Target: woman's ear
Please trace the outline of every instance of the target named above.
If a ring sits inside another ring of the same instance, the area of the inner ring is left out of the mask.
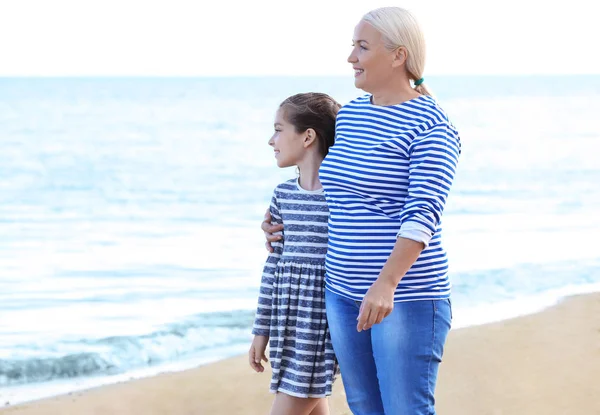
[[[402,46],[399,46],[394,52],[393,62],[392,63],[393,67],[399,67],[405,64],[406,61],[408,56],[408,52],[406,48]]]
[[[317,138],[316,132],[311,128],[308,128],[305,133],[304,144],[304,148],[307,148],[315,142]]]

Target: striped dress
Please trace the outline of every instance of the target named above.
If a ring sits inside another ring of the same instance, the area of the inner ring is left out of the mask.
[[[397,286],[394,301],[445,299],[449,297],[448,262],[442,243],[442,213],[454,176],[460,152],[460,141],[458,133],[444,112],[431,96],[422,96],[394,106],[376,106],[371,103],[370,94],[358,98],[343,106],[337,116],[335,142],[322,164],[319,173],[325,192],[330,212],[328,248],[326,260],[326,288],[337,295],[360,301],[376,279],[392,251],[399,236],[423,243],[425,247],[416,261]]]
[[[331,342],[326,317],[324,296],[325,258],[327,247],[327,231],[328,209],[322,189],[317,191],[307,191],[301,188],[295,178],[276,186],[270,207],[273,223],[284,223],[283,243],[273,243],[274,252],[269,255],[263,271],[257,310],[253,331],[254,335],[269,336],[270,360],[272,371],[270,391],[274,393],[281,392],[292,396],[306,398],[319,398],[331,395],[332,385],[338,369]]]

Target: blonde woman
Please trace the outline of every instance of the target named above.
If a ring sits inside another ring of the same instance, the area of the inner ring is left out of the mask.
[[[339,363],[349,406],[354,414],[416,415],[435,414],[434,392],[445,341],[451,325],[450,283],[447,276],[448,263],[441,239],[441,218],[460,154],[460,139],[457,131],[425,86],[423,76],[425,57],[424,37],[414,17],[405,9],[389,7],[374,10],[366,14],[355,28],[352,49],[348,61],[354,69],[355,86],[368,93],[341,107],[337,117],[335,142],[320,168],[319,175],[330,211],[326,263],[326,309],[333,347]],[[277,228],[265,221],[262,226],[269,241],[275,241]]]

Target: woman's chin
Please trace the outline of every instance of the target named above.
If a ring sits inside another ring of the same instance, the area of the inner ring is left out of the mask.
[[[364,90],[366,91],[364,87],[365,87],[365,83],[360,74],[358,77],[355,77],[354,82],[355,87],[359,89]]]

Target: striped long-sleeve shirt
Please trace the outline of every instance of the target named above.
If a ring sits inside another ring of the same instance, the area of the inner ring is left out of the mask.
[[[329,239],[326,260],[326,286],[330,291],[359,301],[378,276],[394,246],[398,236],[421,242],[426,246],[417,260],[399,283],[395,293],[394,301],[448,298],[450,294],[450,284],[447,276],[448,264],[446,253],[441,244],[441,216],[454,176],[460,152],[460,141],[458,133],[444,112],[432,97],[422,96],[394,106],[376,106],[371,103],[371,95],[356,98],[339,111],[336,124],[336,139],[320,169],[320,175],[330,212],[328,225]]]

